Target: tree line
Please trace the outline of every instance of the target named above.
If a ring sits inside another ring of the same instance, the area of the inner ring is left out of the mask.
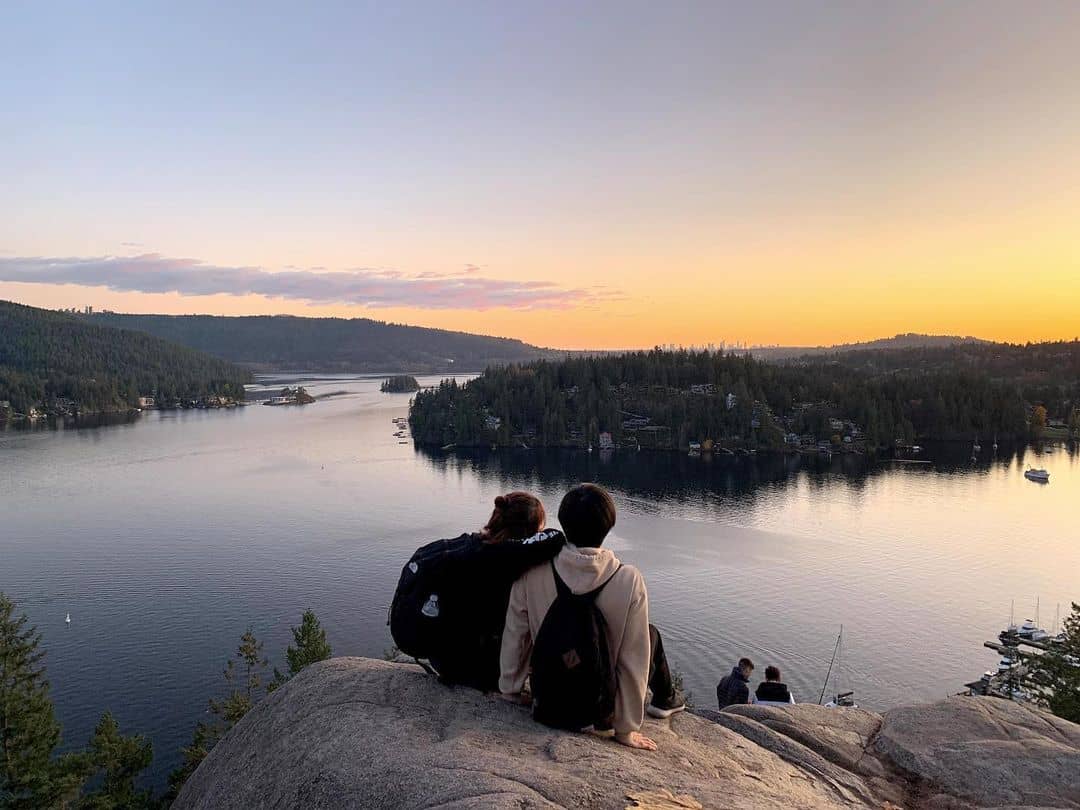
[[[161,400],[197,399],[209,396],[223,396],[238,400],[244,398],[244,384],[252,379],[248,372],[230,363],[141,332],[97,326],[69,314],[0,301],[0,401],[8,401],[12,410],[22,414],[60,400],[71,400],[83,411],[117,410],[137,406],[139,397],[152,395]]]
[[[25,614],[16,616],[14,603],[0,591],[0,810],[156,810],[170,806],[185,782],[220,739],[253,707],[260,697],[275,690],[310,664],[330,658],[333,651],[315,613],[306,610],[298,627],[292,628],[294,644],[286,649],[287,671],[272,670],[259,642],[250,629],[244,633],[234,656],[228,660],[224,673],[227,689],[225,697],[209,699],[209,719],[197,722],[191,744],[182,749],[183,764],[170,774],[168,790],[160,796],[138,785],[139,777],[153,762],[152,744],[141,735],[124,735],[110,711],[104,712],[85,749],[60,754],[61,726],[55,717],[47,680],[40,634],[29,625]]]
[[[1023,386],[1013,380],[995,379],[983,370],[964,367],[873,371],[828,359],[807,358],[795,363],[766,363],[746,355],[705,351],[664,351],[658,349],[607,356],[577,357],[495,367],[463,385],[447,380],[435,388],[417,393],[410,411],[412,434],[421,444],[506,445],[522,442],[546,446],[597,444],[601,433],[609,433],[615,443],[657,436],[661,446],[685,448],[689,442],[725,441],[756,448],[779,448],[787,432],[816,434],[818,438],[829,439],[837,418],[857,427],[867,449],[879,449],[920,439],[971,440],[978,437],[1016,440],[1028,437],[1031,403],[1025,399]],[[1079,399],[1061,405],[1061,409],[1080,405]]]

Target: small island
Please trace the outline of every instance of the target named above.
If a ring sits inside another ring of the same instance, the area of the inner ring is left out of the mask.
[[[297,386],[296,389],[288,387],[283,388],[280,394],[272,397],[264,402],[263,405],[273,406],[296,405],[306,405],[316,402],[316,398],[309,394],[303,386]]]
[[[420,386],[415,377],[408,375],[395,375],[385,379],[380,386],[380,390],[385,393],[412,393],[420,390]]]

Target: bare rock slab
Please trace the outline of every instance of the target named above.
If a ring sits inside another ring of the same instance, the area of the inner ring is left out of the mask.
[[[788,761],[734,731],[693,715],[677,715],[668,722],[648,722],[644,731],[660,743],[658,753],[632,751],[609,740],[551,730],[535,724],[526,710],[467,689],[445,687],[415,666],[357,658],[338,658],[311,667],[254,707],[214,749],[188,781],[173,807],[180,808],[336,808],[473,810],[477,808],[592,808],[618,810],[629,807],[789,808],[881,807],[854,774],[842,784]]]

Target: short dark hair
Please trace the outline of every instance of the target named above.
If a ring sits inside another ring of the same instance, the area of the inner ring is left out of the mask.
[[[770,665],[765,668],[765,677],[767,681],[779,681],[781,677],[781,673],[778,667]]]
[[[753,663],[751,659],[744,657],[739,659],[738,666],[741,668],[747,668],[751,670],[755,668]]]
[[[616,522],[616,511],[614,502],[610,494],[600,486],[585,482],[570,490],[563,498],[558,513],[558,518],[568,542],[578,547],[599,547]]]

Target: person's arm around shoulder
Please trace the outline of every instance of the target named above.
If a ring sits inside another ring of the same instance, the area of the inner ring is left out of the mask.
[[[529,620],[525,576],[515,582],[511,589],[501,645],[499,690],[501,694],[516,697],[521,695],[527,677],[532,647],[532,641]]]
[[[651,644],[649,635],[648,598],[643,577],[634,566],[625,566],[619,576],[633,578],[630,584],[632,592],[616,665],[616,699],[614,729],[616,741],[631,748],[646,750],[657,750],[657,743],[639,732],[644,720],[644,708],[651,654]]]
[[[519,541],[511,541],[495,544],[492,548],[492,552],[497,555],[506,572],[515,579],[525,574],[529,569],[553,559],[565,545],[565,536],[557,529],[545,529],[533,536]]]

